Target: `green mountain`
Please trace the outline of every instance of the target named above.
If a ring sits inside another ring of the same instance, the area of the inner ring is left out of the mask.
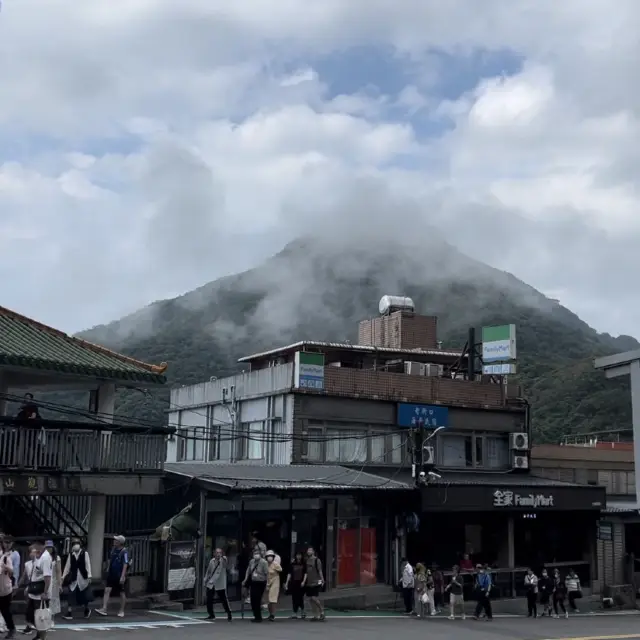
[[[258,268],[214,281],[175,299],[159,301],[121,320],[83,332],[81,336],[150,362],[168,361],[171,384],[190,384],[240,371],[237,357],[303,339],[356,342],[358,321],[376,314],[378,301],[383,294],[412,296],[420,313],[438,315],[440,338],[450,347],[464,345],[468,326],[516,323],[519,357],[519,380],[532,406],[532,418],[537,441],[555,441],[564,434],[627,427],[632,423],[627,381],[610,381],[592,368],[593,357],[640,347],[635,338],[597,333],[573,313],[511,275],[466,257],[448,244],[431,240],[416,246],[367,241],[358,244],[333,240],[304,240],[293,243]],[[150,394],[130,393],[121,397],[118,410],[145,420],[162,421],[168,404],[167,390]]]

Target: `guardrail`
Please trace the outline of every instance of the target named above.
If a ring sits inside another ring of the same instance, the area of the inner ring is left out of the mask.
[[[163,469],[166,456],[166,433],[147,433],[119,428],[114,425],[109,432],[102,426],[92,429],[90,425],[49,426],[45,421],[39,421],[37,425],[19,425],[9,426],[0,424],[0,469],[51,470],[75,472],[117,471],[126,472]]]

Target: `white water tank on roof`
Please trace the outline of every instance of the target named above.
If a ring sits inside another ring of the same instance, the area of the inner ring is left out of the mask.
[[[409,297],[384,295],[379,302],[379,311],[381,315],[386,315],[392,312],[401,310],[413,312],[415,311],[415,306],[413,300]]]

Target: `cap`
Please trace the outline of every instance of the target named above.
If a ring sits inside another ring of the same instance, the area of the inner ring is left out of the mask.
[[[54,544],[52,540],[46,540],[44,544],[45,547],[54,547]]]
[[[113,538],[113,539],[121,544],[124,544],[126,540],[125,536],[119,535],[115,535]]]
[[[270,550],[265,554],[265,558],[270,556],[275,558],[276,555],[274,551]]]

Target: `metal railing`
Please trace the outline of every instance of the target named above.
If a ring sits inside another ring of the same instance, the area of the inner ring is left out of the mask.
[[[128,571],[128,575],[135,576],[148,576],[152,566],[152,545],[158,546],[158,542],[152,542],[148,536],[142,536],[138,537],[127,537],[125,545],[131,565]],[[105,567],[107,566],[113,547],[113,536],[109,536],[104,539],[103,558]]]
[[[89,425],[63,425],[50,426],[46,421],[39,421],[37,425],[16,424],[9,426],[0,422],[0,469],[52,470],[90,472],[95,471],[118,471],[125,472],[147,470],[162,470],[166,457],[166,433],[142,433],[130,430],[107,430],[102,426],[93,428]]]

